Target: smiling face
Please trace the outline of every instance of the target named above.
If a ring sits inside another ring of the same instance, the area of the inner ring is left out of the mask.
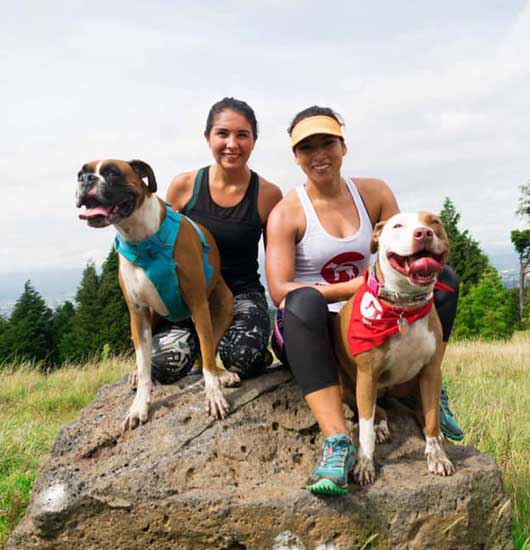
[[[216,115],[210,132],[207,137],[207,141],[216,162],[225,169],[238,169],[245,166],[254,147],[255,141],[250,123],[244,115],[236,111],[225,109]]]
[[[79,214],[79,218],[86,221],[91,227],[103,227],[117,223],[130,216],[137,206],[141,204],[145,195],[144,191],[145,185],[142,180],[145,176],[149,181],[147,192],[156,192],[156,182],[151,168],[144,162],[135,160],[130,162],[115,160],[91,161],[84,165],[78,174],[78,185],[76,195],[76,206],[80,208],[85,205],[85,211]]]
[[[385,284],[395,282],[404,279],[413,285],[422,287],[434,284],[437,276],[443,269],[448,255],[448,239],[439,217],[431,213],[424,212],[410,214],[404,213],[397,214],[389,219],[386,223],[376,226],[372,240],[373,248],[378,249],[378,259],[385,278]]]
[[[347,150],[345,145],[342,139],[336,136],[325,134],[316,134],[303,140],[295,146],[293,151],[296,163],[300,166],[309,179],[316,182],[331,180],[340,174],[343,158]]]

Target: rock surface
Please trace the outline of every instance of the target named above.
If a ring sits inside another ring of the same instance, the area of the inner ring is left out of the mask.
[[[133,397],[125,381],[101,389],[95,402],[81,413],[80,417],[61,431],[49,457],[39,471],[27,513],[6,544],[6,550],[50,550],[221,549],[228,550],[261,549],[285,550],[408,549],[511,549],[511,506],[503,491],[500,472],[493,460],[470,447],[445,444],[458,472],[449,479],[428,474],[423,452],[424,445],[420,430],[408,410],[396,403],[388,412],[393,441],[377,446],[376,459],[378,466],[376,483],[366,489],[351,483],[348,496],[318,498],[301,489],[307,475],[318,459],[321,440],[314,422],[287,370],[276,369],[227,393],[234,412],[223,421],[212,421],[203,414],[203,388],[197,377],[190,377],[179,386],[155,386],[149,423],[123,434],[119,428]]]

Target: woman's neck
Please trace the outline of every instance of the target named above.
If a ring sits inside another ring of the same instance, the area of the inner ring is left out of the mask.
[[[306,190],[310,197],[337,198],[343,194],[346,189],[343,179],[340,174],[331,180],[325,181],[315,181],[311,179],[308,179],[305,184]]]
[[[227,170],[218,164],[216,163],[211,166],[210,177],[211,182],[221,187],[243,187],[248,184],[250,177],[250,170],[246,164],[240,168]]]

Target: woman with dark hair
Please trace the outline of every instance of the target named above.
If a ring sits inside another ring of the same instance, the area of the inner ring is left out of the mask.
[[[167,194],[167,200],[174,210],[182,212],[208,229],[214,237],[220,250],[222,275],[234,296],[234,320],[219,345],[219,354],[225,367],[243,378],[256,375],[272,362],[272,357],[267,348],[270,326],[267,303],[258,272],[258,244],[272,207],[282,198],[280,190],[248,167],[247,163],[258,136],[257,121],[253,110],[246,102],[232,98],[225,98],[212,106],[208,115],[204,135],[214,158],[214,164],[198,170],[177,175],[170,184]],[[197,337],[192,322],[171,323],[164,321],[157,328],[153,337],[152,378],[162,383],[172,383],[190,371],[198,353]]]
[[[306,182],[289,193],[281,200],[270,215],[267,231],[266,271],[272,300],[279,306],[273,337],[273,349],[280,360],[289,364],[324,437],[321,461],[313,471],[306,487],[311,493],[340,494],[347,492],[348,474],[355,462],[355,449],[348,433],[344,417],[336,363],[330,336],[331,322],[342,306],[361,286],[363,273],[370,261],[370,242],[373,225],[399,212],[395,197],[384,181],[367,178],[348,178],[341,175],[342,160],[347,151],[342,131],[342,121],[332,109],[314,106],[297,113],[289,129],[294,159],[306,176]],[[443,292],[434,296],[444,333],[444,343],[448,339],[456,312],[457,293]],[[442,394],[441,427],[447,438],[460,439],[464,436],[448,408],[446,394]],[[442,281],[457,291],[458,283],[451,270],[444,270]]]

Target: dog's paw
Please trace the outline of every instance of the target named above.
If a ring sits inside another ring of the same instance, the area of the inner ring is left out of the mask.
[[[137,396],[129,410],[127,415],[124,420],[122,424],[122,430],[125,431],[135,429],[139,425],[147,422],[148,418],[148,400],[138,399]]]
[[[133,372],[129,373],[127,382],[130,390],[134,392],[137,390],[137,385],[138,379],[137,372],[136,368]]]
[[[359,456],[355,465],[353,475],[354,473],[354,479],[361,485],[367,485],[373,483],[375,479],[375,468],[373,460],[374,459],[363,456]]]
[[[219,381],[223,387],[237,387],[240,383],[240,378],[238,374],[234,372],[226,371],[219,375]]]
[[[219,385],[206,385],[205,389],[206,397],[206,405],[205,410],[208,415],[218,419],[223,419],[229,411],[230,407],[221,390]]]
[[[383,443],[390,440],[391,436],[387,421],[386,419],[382,419],[381,421],[374,426],[375,436],[377,443]]]
[[[455,469],[452,463],[445,455],[441,457],[432,457],[428,455],[427,456],[428,469],[430,473],[442,476],[450,476],[455,473]]]
[[[425,453],[427,461],[428,469],[430,473],[442,476],[449,476],[455,474],[455,469],[451,461],[447,457],[441,444],[442,438],[441,436],[437,438],[433,437],[426,437],[426,446]]]

